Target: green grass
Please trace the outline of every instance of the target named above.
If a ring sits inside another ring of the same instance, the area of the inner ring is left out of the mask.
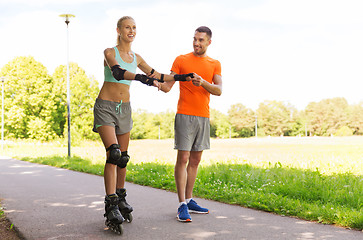
[[[64,156],[48,156],[44,157],[24,157],[20,158],[20,160],[47,165],[62,168],[68,169],[76,171],[88,173],[96,175],[103,175],[103,171],[104,165],[102,164],[93,164],[90,160],[81,158],[77,156],[69,158]]]
[[[332,224],[354,229],[363,230],[363,138],[279,139],[245,140],[212,140],[212,149],[204,154],[202,163],[199,169],[194,191],[195,196],[218,201],[252,208],[327,224]],[[127,181],[175,192],[174,171],[175,151],[172,150],[172,141],[144,140],[146,141],[130,141],[131,161],[128,166]],[[31,143],[25,152],[29,155],[17,157],[22,160],[55,166],[99,175],[103,175],[104,159],[104,151],[100,143],[89,142],[75,150],[79,153],[86,152],[94,156],[100,153],[99,160],[85,157],[77,157],[67,158],[65,154],[59,154],[60,150],[66,151],[66,147],[55,144],[38,145],[35,151]],[[7,152],[15,150],[19,143],[7,146]],[[52,157],[51,152],[59,155]]]
[[[200,167],[193,195],[230,204],[234,204],[284,215],[297,217],[322,223],[331,224],[357,229],[363,229],[363,199],[361,195],[363,191],[362,178],[351,174],[336,174],[329,176],[322,175],[318,170],[314,171],[286,168],[279,164],[265,168],[255,167],[249,164],[216,164]],[[173,165],[164,165],[147,163],[128,166],[127,180],[140,184],[168,190],[175,191],[175,185],[173,175]]]
[[[207,167],[202,167],[197,183],[196,190],[200,196],[204,197],[213,196],[214,200],[225,202],[290,216],[296,216],[300,218],[326,223],[339,225],[359,229],[363,229],[363,199],[359,194],[363,192],[363,185],[360,178],[350,174],[335,174],[331,176],[326,176],[317,171],[302,170],[291,168],[285,168],[280,164],[276,164],[267,168],[261,168],[246,164],[219,164]]]

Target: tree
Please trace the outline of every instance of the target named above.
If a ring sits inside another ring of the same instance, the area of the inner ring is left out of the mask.
[[[70,63],[70,90],[71,94],[70,98],[71,100],[70,104],[71,108],[71,133],[74,139],[78,140],[86,138],[87,139],[97,139],[99,136],[92,131],[93,125],[93,106],[99,91],[98,82],[92,77],[87,77],[86,72],[75,63]],[[53,87],[55,92],[57,92],[59,97],[57,106],[60,111],[53,117],[59,120],[59,127],[64,135],[66,137],[67,128],[66,121],[67,115],[66,106],[67,102],[66,77],[67,72],[66,66],[62,65],[57,67],[53,75],[54,81],[55,83]]]
[[[338,136],[352,136],[353,134],[353,133],[352,129],[347,126],[343,126],[341,127],[336,131],[335,135]]]
[[[343,126],[348,126],[348,118],[349,106],[345,98],[333,98],[331,99],[325,99],[317,103],[315,102],[309,103],[305,110],[307,121],[308,127],[311,134],[319,136],[329,136],[336,133],[335,132]]]
[[[56,110],[55,100],[57,97],[52,88],[53,80],[48,74],[46,68],[32,57],[16,57],[2,68],[1,75],[6,76],[5,93],[5,120],[6,124],[5,128],[7,137],[20,138],[30,138],[42,140],[48,140],[56,138],[57,132],[52,121],[52,116]]]
[[[288,136],[303,136],[307,135],[306,127],[307,127],[306,119],[304,111],[293,111],[292,115],[292,119],[290,124],[290,128],[286,134]]]
[[[237,104],[232,105],[228,111],[228,117],[232,127],[238,135],[238,137],[249,137],[254,135],[255,129],[255,115],[254,111],[250,109],[239,103]]]
[[[160,139],[171,138],[174,136],[174,125],[175,113],[172,111],[168,111],[156,114],[147,112],[146,110],[138,110],[133,113],[133,128],[131,132],[131,139],[159,139],[159,135]]]
[[[363,135],[363,102],[362,102],[359,104],[352,105],[349,109],[349,113],[348,115],[349,121],[349,126],[352,130],[354,135]]]
[[[217,111],[213,109],[211,109],[210,112],[210,137],[216,137],[216,131],[217,129],[216,120],[218,112],[219,111]]]
[[[280,101],[264,101],[262,104],[261,102],[257,111],[258,119],[258,126],[263,129],[263,131],[266,135],[275,136],[287,136],[291,133],[292,129],[292,125],[294,121],[294,114],[297,110],[289,104],[286,104]]]
[[[159,128],[160,125],[160,138],[162,139],[169,138],[173,138],[174,136],[174,128],[175,112],[174,112],[170,110],[158,114],[154,116],[155,126],[156,126]]]
[[[66,66],[59,66],[52,77],[47,73],[47,69],[40,63],[35,61],[33,57],[18,57],[5,65],[1,71],[1,75],[6,76],[6,82],[5,97],[6,135],[11,138],[30,138],[45,141],[64,136],[66,121]],[[87,138],[92,139],[98,136],[92,131],[93,119],[93,113],[92,108],[98,92],[98,83],[92,78],[88,78],[83,70],[77,64],[73,63],[70,65],[71,75],[71,100],[72,120],[72,132],[77,134],[78,138]]]
[[[229,121],[228,116],[215,109],[211,109],[210,120],[211,129],[211,133],[210,136],[213,137],[225,138],[234,137],[238,136],[238,132],[237,134],[232,127],[231,123]]]
[[[147,131],[145,127],[145,123],[146,123],[148,118],[148,114],[146,110],[142,110],[140,109],[136,111],[133,111],[132,114],[133,124],[133,128],[130,134],[130,138],[133,139],[144,139]]]

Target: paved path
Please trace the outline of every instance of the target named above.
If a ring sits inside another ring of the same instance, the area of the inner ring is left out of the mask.
[[[170,240],[177,239],[276,239],[325,239],[348,240],[363,239],[363,233],[332,226],[313,223],[292,218],[278,216],[273,214],[196,198],[198,203],[209,208],[211,212],[207,215],[192,215],[193,223],[181,223],[176,220],[177,198],[175,193],[143,186],[127,183],[128,195],[127,200],[134,208],[134,219],[132,223],[124,223],[124,233],[121,237],[104,228],[104,189],[102,177],[11,159],[7,159],[3,157],[0,161],[0,196],[7,216],[23,235],[27,239],[133,239],[137,240],[162,239]]]

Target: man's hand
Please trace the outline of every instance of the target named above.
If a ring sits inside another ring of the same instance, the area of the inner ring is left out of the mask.
[[[202,77],[195,73],[194,74],[194,78],[192,80],[193,85],[197,86],[201,86],[204,81],[205,81]]]

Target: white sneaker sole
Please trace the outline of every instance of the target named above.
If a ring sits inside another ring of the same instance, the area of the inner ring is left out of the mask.
[[[192,222],[192,219],[188,219],[184,220],[180,219],[177,215],[177,220],[181,222]]]
[[[190,214],[191,213],[202,214],[208,214],[209,212],[210,211],[206,212],[202,212],[193,210],[188,210]]]

